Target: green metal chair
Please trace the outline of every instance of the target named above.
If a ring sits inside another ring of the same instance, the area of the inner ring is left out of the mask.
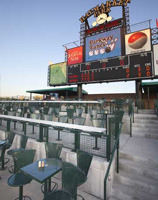
[[[81,117],[83,110],[82,108],[77,108],[76,111],[76,115],[77,117]]]
[[[4,158],[7,145],[7,143],[5,140],[3,145],[0,145],[0,160],[1,166],[1,170],[4,170],[5,158]]]
[[[90,109],[89,111],[91,119],[92,121],[93,118],[97,118],[98,110],[96,110]]]
[[[66,198],[69,199],[76,200],[77,198],[77,189],[79,178],[79,173],[80,169],[74,165],[70,163],[66,162],[62,162],[62,190],[60,190],[54,191],[49,194],[43,199],[46,200],[66,200]],[[65,195],[66,197],[65,199]]]
[[[14,132],[8,131],[10,132],[6,132],[6,138],[7,142],[6,149],[9,149],[12,145],[15,135],[15,132]],[[9,158],[5,158],[4,164],[6,164],[11,160]]]
[[[12,149],[7,152],[8,155],[13,156],[13,153],[16,152],[20,151],[25,149],[27,143],[28,137],[24,135],[21,135],[20,142],[20,148]],[[9,173],[13,174],[14,172],[14,165],[13,165],[9,167],[8,168]]]
[[[92,121],[92,123],[94,127],[105,128],[106,120],[106,118],[93,118]],[[91,132],[91,135],[95,137],[95,147],[92,148],[95,150],[99,150],[100,148],[98,146],[98,137],[100,137],[102,136],[97,133],[93,132]]]
[[[52,158],[61,159],[59,158],[62,150],[62,146],[63,146],[62,144],[50,143],[45,143],[46,157],[47,158]],[[51,190],[52,191],[57,189],[58,188],[58,184],[55,182],[51,181],[51,184],[53,184],[53,186]],[[41,186],[41,190],[44,194],[44,184],[42,184]]]
[[[30,116],[31,119],[40,119],[40,114],[38,113],[39,114],[35,113],[31,113]],[[30,123],[28,124],[32,126],[32,134],[35,134],[34,127],[35,129],[35,124],[36,126],[38,125],[34,123]]]
[[[11,132],[10,130],[10,132],[6,132],[6,138],[8,141],[6,149],[9,149],[11,146],[13,142],[15,136],[15,132]]]
[[[22,200],[23,198],[26,199],[31,199],[31,198],[27,196],[23,196],[23,186],[30,183],[32,180],[31,178],[20,171],[21,168],[32,163],[33,162],[36,150],[28,149],[30,150],[23,150],[16,152],[13,153],[14,166],[14,174],[10,177],[9,177],[8,181],[8,185],[12,187],[19,187],[19,197],[14,200],[18,200],[16,199]]]
[[[68,119],[71,119],[72,121],[72,125],[74,122],[74,117],[75,109],[73,108],[67,108],[67,113]]]
[[[79,174],[78,186],[79,186],[85,183],[87,179],[87,177],[92,160],[93,157],[94,156],[86,152],[81,150],[77,150],[77,167],[80,169]],[[84,200],[84,198],[80,195],[76,195],[79,196]]]
[[[60,156],[63,144],[62,146],[62,144],[50,143],[45,143],[46,154],[46,158],[57,158],[57,160]]]

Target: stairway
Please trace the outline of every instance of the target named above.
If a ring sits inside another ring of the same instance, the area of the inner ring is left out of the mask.
[[[139,110],[139,113],[134,115],[135,121],[132,126],[132,134],[133,136],[144,137],[149,138],[158,139],[158,117],[156,115],[154,110]]]
[[[135,114],[135,123],[133,124],[132,131],[133,134],[132,138],[128,137],[122,134],[120,138],[127,137],[126,142],[122,143],[122,146],[120,146],[120,155],[119,164],[120,170],[118,175],[116,172],[114,179],[110,200],[158,200],[158,119],[153,111],[144,110],[140,110],[139,114]]]

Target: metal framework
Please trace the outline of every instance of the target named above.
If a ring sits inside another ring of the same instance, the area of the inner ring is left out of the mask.
[[[85,42],[85,27],[86,27],[85,23],[81,23],[80,28],[80,46],[84,46]]]
[[[129,13],[129,7],[126,6],[125,9],[125,15],[124,13],[125,21],[125,33],[127,33],[125,34],[130,33],[130,23],[129,18],[130,20]]]
[[[67,50],[68,50],[67,46],[71,44],[72,44],[78,47],[77,41],[78,43],[79,41],[78,40],[76,41],[74,41],[63,45],[63,46],[65,49],[65,62],[67,62],[67,54],[68,56]]]
[[[152,43],[153,45],[158,44],[158,27],[151,29],[151,33]]]

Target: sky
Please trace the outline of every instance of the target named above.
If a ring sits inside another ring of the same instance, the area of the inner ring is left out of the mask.
[[[65,50],[63,45],[80,39],[79,30],[80,32],[80,23],[79,18],[86,13],[90,9],[107,1],[100,0],[61,0],[57,1],[53,0],[0,0],[0,96],[6,96],[29,95],[25,92],[28,90],[47,88],[47,77],[49,61],[56,63],[63,62],[65,59]],[[157,10],[158,6],[158,0],[132,0],[129,5],[130,17],[130,24],[134,24],[140,22],[151,19],[151,26],[152,28],[156,27],[156,18],[158,18]],[[131,93],[135,92],[135,81],[130,81],[128,82],[124,82],[82,85],[83,87],[89,94],[98,93]],[[109,14],[115,19],[122,17],[121,9],[117,7],[118,8],[111,8],[112,12]]]

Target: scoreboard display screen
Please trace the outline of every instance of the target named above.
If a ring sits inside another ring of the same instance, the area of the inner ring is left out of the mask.
[[[145,53],[134,54],[105,59],[97,61],[78,64],[76,65],[68,66],[68,83],[70,84],[85,83],[101,82],[121,80],[139,79],[146,78],[150,78],[153,76],[152,67],[152,52],[143,52]]]

